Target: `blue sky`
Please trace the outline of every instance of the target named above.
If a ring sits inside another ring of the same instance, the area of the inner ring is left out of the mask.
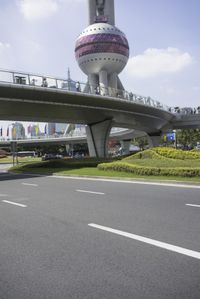
[[[128,65],[120,75],[122,81],[126,89],[152,98],[170,106],[195,107],[200,105],[199,95],[200,91],[200,23],[199,19],[200,1],[196,0],[185,1],[177,0],[115,0],[116,25],[125,33],[129,41],[130,51],[130,59]],[[0,68],[12,69],[61,77],[67,77],[67,68],[70,67],[72,79],[85,82],[86,78],[77,65],[74,55],[74,47],[76,38],[83,29],[88,26],[88,13],[87,0],[0,0]]]

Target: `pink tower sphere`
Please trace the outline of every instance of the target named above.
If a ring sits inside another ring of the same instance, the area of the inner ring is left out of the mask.
[[[112,25],[105,23],[94,23],[86,28],[79,36],[76,42],[75,51],[76,59],[81,69],[86,75],[93,74],[98,74],[101,70],[105,70],[109,74],[117,73],[118,74],[122,71],[127,63],[129,56],[129,46],[125,34],[116,27]]]

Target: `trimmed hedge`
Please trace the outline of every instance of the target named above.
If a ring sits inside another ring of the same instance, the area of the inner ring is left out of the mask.
[[[185,167],[169,168],[149,167],[145,167],[134,165],[124,162],[113,162],[109,163],[103,163],[98,165],[98,169],[101,170],[118,171],[132,173],[139,175],[145,175],[166,176],[174,176],[189,177],[193,177],[200,176],[200,168],[189,168]]]
[[[183,160],[188,159],[200,159],[200,152],[196,152],[186,151],[179,149],[179,150],[172,148],[157,147],[152,149],[152,151],[156,152],[158,154],[167,158],[179,159]]]
[[[188,160],[200,160],[200,151],[188,151],[178,150],[173,148],[157,147],[155,148],[154,148],[142,151],[135,154],[124,159],[122,160],[124,161],[128,161],[136,159],[145,159],[149,158],[150,159],[165,160],[169,159]]]
[[[22,169],[26,170],[31,169],[40,169],[38,168],[50,169],[54,168],[55,170],[58,169],[70,169],[74,168],[74,169],[78,168],[89,167],[97,167],[97,166],[99,163],[110,162],[110,159],[98,159],[94,158],[74,159],[68,158],[66,159],[54,159],[46,161],[37,162],[18,165],[15,167],[14,168]]]
[[[123,159],[123,161],[129,161],[137,159],[154,159],[165,160],[170,159],[159,154],[155,151],[152,149],[147,149],[149,150],[145,150],[132,155],[128,157]]]

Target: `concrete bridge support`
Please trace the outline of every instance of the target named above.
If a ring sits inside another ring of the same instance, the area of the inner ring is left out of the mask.
[[[89,153],[91,157],[106,157],[107,155],[107,151],[108,139],[112,125],[112,120],[105,120],[105,121],[87,125],[86,129],[87,139],[88,143]]]
[[[120,142],[121,146],[123,149],[123,153],[124,155],[128,155],[130,153],[129,148],[130,148],[130,144],[131,140],[129,139],[127,140],[123,140]]]
[[[160,131],[158,132],[152,133],[147,135],[148,140],[150,148],[152,147],[156,147],[160,145],[161,143],[161,133]]]

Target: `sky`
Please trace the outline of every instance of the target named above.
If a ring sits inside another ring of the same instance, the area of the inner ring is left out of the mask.
[[[199,16],[200,6],[200,0],[150,0],[115,0],[115,16],[116,26],[125,33],[129,42],[130,56],[128,64],[120,75],[121,80],[126,90],[153,98],[168,106],[195,107],[200,106],[200,20]],[[79,68],[75,59],[74,52],[75,42],[78,36],[88,25],[88,0],[0,0],[0,69],[18,70],[33,73],[65,78],[67,77],[67,69],[70,68],[72,79],[86,83],[86,77]],[[7,124],[7,122],[0,122],[0,127]]]

